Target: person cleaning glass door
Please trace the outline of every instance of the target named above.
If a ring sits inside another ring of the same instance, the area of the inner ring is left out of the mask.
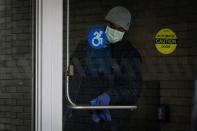
[[[132,17],[129,10],[122,6],[116,6],[110,10],[107,14],[105,18],[106,23],[104,26],[104,31],[107,41],[106,45],[98,49],[91,46],[86,42],[78,44],[78,45],[70,59],[71,59],[71,63],[75,68],[74,75],[70,79],[70,84],[71,88],[73,87],[75,94],[74,99],[76,103],[83,104],[88,104],[92,106],[122,105],[136,105],[137,102],[140,95],[142,82],[141,69],[141,56],[138,50],[127,40],[125,36],[128,31],[130,26],[132,22]],[[112,110],[104,109],[102,110],[93,110],[89,111],[79,110],[68,112],[70,113],[66,119],[67,122],[73,122],[73,125],[79,122],[85,122],[90,127],[83,127],[90,131],[121,131],[128,130],[128,124],[131,111],[129,110]],[[78,130],[82,130],[81,126]]]

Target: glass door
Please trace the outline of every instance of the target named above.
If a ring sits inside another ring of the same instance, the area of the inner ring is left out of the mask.
[[[80,131],[84,130],[89,131],[126,131],[130,130],[143,131],[152,130],[157,131],[161,130],[180,131],[191,130],[191,121],[194,91],[194,82],[196,79],[196,42],[195,38],[196,30],[196,10],[195,3],[191,1],[178,1],[174,0],[168,1],[152,1],[108,0],[93,1],[86,0],[82,1],[74,0],[36,0],[36,26],[35,57],[35,130],[38,131]],[[10,35],[4,41],[9,42]],[[14,36],[11,42],[15,40],[16,36]]]
[[[102,0],[98,1],[94,0],[90,1],[86,0],[82,1],[74,0],[63,0],[63,7],[63,76],[63,104],[63,130],[70,130],[79,131],[84,130],[93,131],[119,130],[123,131],[134,130],[139,131],[153,130],[157,131],[162,130],[191,130],[191,119],[193,98],[194,84],[196,77],[196,48],[194,36],[195,32],[196,14],[196,10],[192,1],[183,1],[177,2],[176,0],[168,1],[148,1],[112,0],[106,1]]]
[[[99,12],[101,5],[90,7],[88,7],[88,11],[78,17],[79,12],[73,10],[78,3],[80,8],[80,1],[75,4],[70,4],[67,0],[67,5],[66,12],[64,20],[66,19],[64,27],[64,32],[66,40],[66,46],[64,51],[65,55],[65,60],[66,65],[65,72],[66,87],[65,92],[65,96],[72,108],[79,109],[101,109],[105,108],[118,109],[137,109],[136,102],[138,97],[140,93],[142,80],[141,73],[141,57],[139,51],[129,43],[126,39],[121,41],[119,40],[123,45],[124,42],[126,46],[121,46],[127,48],[119,48],[119,47],[110,45],[108,38],[111,37],[107,35],[104,30],[105,26],[109,27],[116,23],[109,22],[113,19],[113,12],[108,14],[109,18],[105,18],[105,20],[99,20],[100,14],[98,18],[98,16],[91,16],[91,19],[86,23],[84,20],[88,19],[87,14],[92,15],[91,10]],[[125,17],[125,20],[119,22],[125,27],[118,27],[120,28],[118,32],[122,35],[128,32],[131,21],[131,15],[129,11],[125,8],[120,6],[121,7],[114,8],[115,12],[120,10],[127,14],[120,14],[120,17]],[[89,106],[91,98],[98,96],[100,94],[109,96],[114,98],[109,102],[112,104],[103,105],[99,105]],[[118,54],[116,53],[120,51],[126,53]],[[134,52],[133,54],[129,52]],[[75,25],[76,22],[77,28]],[[87,87],[87,89],[83,89]]]

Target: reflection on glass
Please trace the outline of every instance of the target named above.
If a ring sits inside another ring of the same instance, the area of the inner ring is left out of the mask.
[[[122,6],[115,6],[107,13],[105,18],[103,18],[104,23],[99,26],[93,26],[88,30],[87,35],[82,42],[78,43],[72,54],[70,58],[70,63],[74,68],[74,75],[70,77],[69,86],[71,92],[71,96],[75,98],[71,99],[78,104],[88,104],[95,106],[118,105],[132,105],[136,104],[138,98],[141,90],[142,79],[141,76],[141,56],[139,52],[129,41],[125,36],[128,33],[131,21],[131,15],[130,11],[126,8]]]
[[[195,64],[196,54],[193,42],[186,42],[192,32],[190,25],[187,20],[179,21],[185,17],[179,14],[185,14],[185,8],[190,9],[186,14],[192,17],[192,13],[195,9],[192,2],[188,2],[178,3],[172,0],[169,7],[165,2],[159,1],[154,1],[140,2],[136,0],[132,1],[125,0],[119,1],[98,1],[94,0],[90,1],[86,0],[82,2],[75,0],[70,1],[69,10],[69,31],[66,26],[68,20],[66,15],[67,11],[67,1],[65,0],[64,3],[65,39],[64,44],[65,50],[68,44],[69,44],[69,65],[72,70],[69,79],[69,95],[72,101],[77,105],[101,106],[112,105],[137,105],[138,109],[133,111],[127,110],[74,110],[66,107],[71,104],[66,100],[66,85],[65,88],[64,130],[100,130],[98,131],[113,130],[152,130],[173,129],[170,124],[175,125],[177,130],[189,130],[191,125],[191,112],[193,93],[193,85],[196,74]],[[175,41],[177,45],[175,50],[167,55],[160,52],[155,48],[158,41],[163,42],[167,45],[161,47],[169,47],[170,41]],[[172,30],[176,37],[171,38],[169,34],[158,36],[155,35],[161,30]],[[68,53],[64,50],[64,57]],[[69,33],[69,39],[65,36]],[[179,123],[184,123],[181,127]],[[66,40],[70,40],[67,44]],[[164,123],[170,123],[169,125]]]

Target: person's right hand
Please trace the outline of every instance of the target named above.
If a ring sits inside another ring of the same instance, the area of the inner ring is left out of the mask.
[[[93,110],[92,113],[92,119],[93,121],[98,123],[99,121],[100,123],[100,120],[108,121],[112,121],[111,117],[110,112],[108,109],[105,109],[101,110]],[[102,94],[96,98],[90,101],[90,105],[95,106],[105,106],[109,105],[110,101],[110,98],[108,94],[106,93],[104,93]]]

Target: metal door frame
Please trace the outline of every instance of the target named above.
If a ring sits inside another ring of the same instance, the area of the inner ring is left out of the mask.
[[[62,82],[63,74],[62,69],[63,65],[62,61],[63,53],[63,0],[36,0],[36,31],[35,36],[36,34],[35,55],[35,131],[62,131],[62,89],[63,85]]]

